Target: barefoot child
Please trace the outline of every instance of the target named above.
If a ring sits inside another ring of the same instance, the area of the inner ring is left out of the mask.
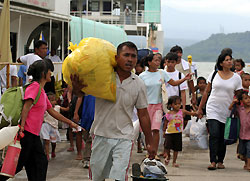
[[[56,142],[58,142],[61,140],[60,135],[58,129],[58,121],[50,115],[49,115],[47,111],[46,111],[44,115],[44,122],[41,129],[40,136],[44,141],[45,153],[47,157],[47,158],[49,162],[50,157],[49,156],[49,145],[51,141],[52,150],[51,155],[52,159],[53,158],[56,156],[55,151],[56,146]],[[64,108],[59,106],[60,105],[56,105],[56,97],[54,93],[53,92],[49,92],[48,91],[47,96],[53,108],[58,112],[60,112],[60,110],[67,111],[68,108]]]
[[[168,101],[168,109],[170,110],[165,116],[165,121],[164,125],[163,130],[165,133],[165,138],[164,149],[165,147],[167,153],[167,157],[165,159],[165,164],[168,165],[170,160],[170,149],[174,150],[173,157],[173,161],[172,166],[175,167],[179,167],[179,166],[176,162],[179,150],[180,151],[182,151],[182,140],[183,122],[183,118],[186,114],[194,116],[198,115],[194,112],[190,112],[183,109],[179,109],[181,108],[181,98],[178,96],[171,96]]]
[[[21,114],[21,124],[20,133],[24,132],[24,137],[20,141],[22,149],[21,150],[16,171],[16,173],[20,172],[24,166],[27,174],[28,180],[42,181],[46,180],[48,161],[43,149],[39,134],[40,132],[44,117],[44,114],[46,110],[50,115],[56,119],[69,124],[72,127],[77,128],[78,125],[69,120],[53,109],[53,108],[47,97],[43,88],[46,83],[51,81],[51,73],[54,69],[52,62],[48,59],[43,60],[37,60],[31,65],[29,67],[27,74],[33,77],[31,84],[26,88],[24,98],[24,105]],[[38,102],[32,106],[33,103],[40,89],[41,89],[41,93]]]
[[[248,91],[242,90],[238,95],[236,100],[235,98],[233,102],[230,106],[229,109],[233,109],[232,108],[234,104],[239,102],[240,104],[241,105],[237,105],[237,112],[239,116],[240,120],[241,127],[240,128],[240,132],[239,149],[239,153],[242,160],[245,161],[244,169],[250,171],[250,94]]]

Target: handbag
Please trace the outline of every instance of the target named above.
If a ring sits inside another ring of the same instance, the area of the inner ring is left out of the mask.
[[[162,107],[164,112],[167,113],[168,111],[167,106],[168,100],[168,96],[165,83],[164,80],[163,73],[162,75],[162,70],[160,70],[161,78],[162,85],[161,86],[162,101]]]
[[[236,105],[235,103],[231,112],[230,117],[227,117],[225,125],[224,137],[224,141],[226,145],[230,145],[236,143],[238,138],[239,138],[240,125],[240,121],[238,117],[236,115]]]

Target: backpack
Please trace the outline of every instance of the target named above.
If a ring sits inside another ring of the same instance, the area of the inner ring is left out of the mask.
[[[6,90],[2,96],[1,100],[0,109],[0,129],[7,126],[16,126],[20,122],[21,114],[24,103],[24,95],[26,88],[31,84],[26,84],[25,86],[17,87],[10,88]],[[41,87],[40,85],[39,91],[33,103],[34,106],[38,101],[40,97],[41,93]]]

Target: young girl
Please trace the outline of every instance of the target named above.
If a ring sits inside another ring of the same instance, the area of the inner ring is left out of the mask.
[[[40,136],[44,141],[45,153],[49,162],[50,159],[49,154],[49,145],[51,141],[52,150],[51,155],[52,159],[53,158],[56,156],[55,151],[56,146],[56,142],[61,141],[60,134],[58,130],[58,121],[50,115],[49,115],[47,111],[46,111],[44,115],[44,122],[41,129]],[[68,108],[61,107],[58,105],[56,105],[56,96],[53,92],[49,92],[48,91],[47,96],[53,108],[58,112],[60,112],[60,110],[65,111],[67,111]]]
[[[234,63],[235,72],[239,74],[240,75],[244,73],[243,69],[245,66],[245,62],[241,59],[236,59],[235,58]]]
[[[24,104],[23,109],[21,115],[21,124],[20,133],[24,132],[24,137],[20,141],[22,147],[17,167],[16,172],[17,173],[22,170],[24,165],[27,174],[28,180],[42,181],[46,180],[46,175],[47,171],[48,161],[43,149],[39,134],[43,121],[45,111],[47,110],[50,115],[56,119],[68,123],[72,127],[77,128],[78,125],[69,120],[53,109],[53,108],[47,97],[43,88],[46,82],[49,82],[51,79],[51,73],[54,69],[52,62],[48,59],[35,61],[31,66],[30,64],[27,74],[33,77],[31,84],[26,88],[24,98]],[[41,94],[39,99],[37,103],[32,106],[33,103],[39,91],[41,86]]]
[[[175,167],[179,167],[179,166],[176,162],[179,150],[180,151],[182,151],[182,141],[183,121],[183,117],[186,115],[197,116],[197,113],[193,112],[190,112],[183,109],[179,109],[181,108],[181,98],[178,96],[170,96],[168,102],[168,109],[170,110],[164,117],[166,118],[165,121],[164,125],[163,130],[165,133],[165,141],[164,146],[166,150],[167,154],[167,156],[165,159],[165,164],[168,165],[170,160],[170,149],[174,150],[173,157],[173,161],[172,166]]]
[[[237,112],[239,116],[240,120],[241,127],[240,128],[240,133],[239,150],[239,154],[242,155],[241,158],[244,162],[245,161],[244,169],[250,171],[250,127],[250,93],[247,91],[242,90],[238,95],[236,100],[235,98],[233,102],[230,106],[229,109],[232,109],[233,105],[236,103],[240,102],[240,105],[237,105]]]

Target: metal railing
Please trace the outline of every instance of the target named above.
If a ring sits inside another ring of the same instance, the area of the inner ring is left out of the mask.
[[[112,11],[101,11],[97,12],[87,11],[89,12],[84,11],[83,10],[82,15],[80,11],[71,11],[71,15],[74,16],[80,17],[81,16],[84,18],[100,22],[103,22],[109,24],[129,25],[136,25],[139,23],[148,23],[148,17],[150,17],[150,20],[154,22],[157,22],[160,16],[160,11],[148,11],[138,10],[135,12],[131,12],[127,14],[125,14],[125,12],[116,11],[110,12]]]

